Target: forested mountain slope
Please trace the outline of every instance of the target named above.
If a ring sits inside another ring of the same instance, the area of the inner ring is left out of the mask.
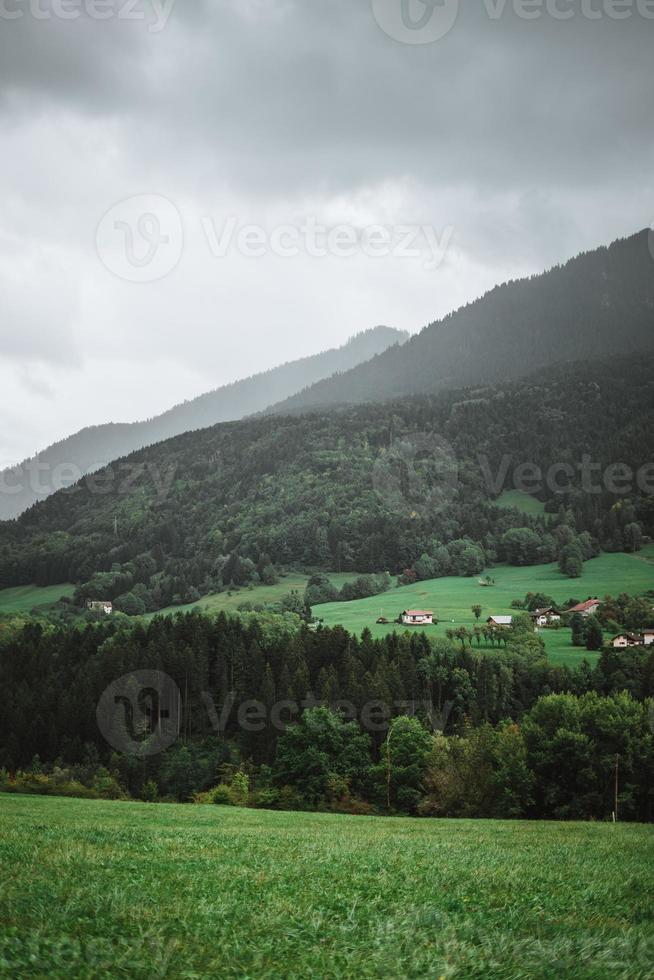
[[[654,533],[653,497],[633,480],[621,483],[618,492],[584,490],[579,465],[586,453],[602,475],[608,464],[624,463],[635,470],[654,458],[654,354],[551,368],[527,380],[300,416],[252,418],[186,434],[142,450],[69,491],[60,492],[12,522],[0,524],[0,586],[73,581],[86,584],[83,595],[110,599],[135,591],[146,609],[158,608],[225,587],[275,575],[275,565],[399,573],[427,553],[445,574],[477,574],[491,561],[508,559],[523,563],[555,560],[568,535],[586,531],[604,548],[617,550],[634,545],[634,528]],[[493,506],[494,497],[513,482],[515,465],[535,462],[545,471],[561,462],[572,469],[569,488],[561,494],[552,483],[539,490],[551,517],[530,517]],[[504,532],[517,527],[531,529],[529,540],[511,544],[526,554],[511,555]]]
[[[483,297],[424,329],[401,348],[393,348],[340,376],[324,380],[273,407],[277,413],[339,403],[356,403],[438,390],[444,387],[517,379],[547,365],[606,354],[654,349],[654,256],[650,250],[648,230],[585,254],[539,275],[498,286]]]
[[[380,326],[358,334],[342,347],[291,362],[223,387],[176,406],[159,416],[146,421],[122,424],[111,423],[87,428],[47,448],[31,459],[0,474],[0,520],[12,519],[54,491],[75,482],[78,478],[138,449],[182,433],[253,414],[318,380],[349,369],[395,344],[403,343],[409,335],[391,328]]]

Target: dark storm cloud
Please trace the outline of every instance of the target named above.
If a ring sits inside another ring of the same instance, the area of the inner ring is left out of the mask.
[[[191,11],[178,0],[164,29],[152,35],[146,21],[36,21],[29,17],[1,25],[0,70],[6,91],[29,93],[35,101],[56,102],[92,115],[121,116],[139,130],[138,153],[167,156],[171,168],[229,180],[256,192],[283,191],[300,187],[349,187],[410,174],[425,183],[466,182],[484,192],[539,184],[544,187],[583,186],[650,171],[654,161],[652,131],[654,80],[651,64],[654,23],[634,13],[628,20],[587,20],[579,10],[573,20],[557,21],[545,13],[538,21],[520,19],[508,3],[499,19],[491,19],[492,3],[464,4],[450,33],[434,44],[416,47],[399,43],[382,33],[366,0],[247,2],[200,4]]]
[[[654,0],[619,0],[631,16],[618,20],[606,11],[612,0],[544,0],[539,20],[517,16],[515,0],[461,0],[453,29],[432,45],[400,44],[375,19],[372,3],[396,14],[403,0],[176,0],[53,0],[0,0],[0,184],[0,385],[12,387],[13,441],[0,446],[0,457],[15,458],[37,447],[93,421],[142,417],[217,384],[344,341],[348,334],[379,321],[413,330],[509,277],[531,272],[646,225],[654,218],[653,21],[635,7]],[[410,262],[350,261],[214,261],[200,233],[202,215],[220,220],[233,213],[242,222],[302,222],[308,214],[329,221],[415,223],[454,233],[444,266],[430,273]],[[144,194],[163,194],[180,209],[186,248],[172,275],[147,287],[119,281],[98,262],[96,231],[101,218],[120,202]],[[32,396],[48,382],[56,396],[47,417]],[[405,0],[416,23],[430,12],[423,0]],[[72,21],[56,16],[57,4],[80,12]],[[104,21],[91,15],[99,2],[112,15]],[[574,15],[563,21],[550,12],[566,8]]]

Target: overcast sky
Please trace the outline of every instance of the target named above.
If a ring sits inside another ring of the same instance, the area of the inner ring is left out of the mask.
[[[341,343],[358,331],[381,322],[414,331],[507,278],[525,275],[650,224],[654,216],[654,2],[613,7],[605,0],[552,0],[520,17],[512,0],[457,3],[451,0],[362,0],[137,0],[0,0],[0,384],[3,388],[0,466],[16,461],[90,423],[140,419],[230,380]],[[306,229],[335,229],[328,247]]]

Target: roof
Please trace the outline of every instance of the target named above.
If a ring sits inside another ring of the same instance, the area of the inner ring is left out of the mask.
[[[601,601],[598,599],[590,599],[573,607],[566,611],[571,613],[587,611],[589,609],[601,605]]]
[[[513,621],[513,616],[509,615],[498,615],[496,616],[491,616],[490,619],[494,622],[499,625],[511,625]]]
[[[432,616],[435,614],[431,611],[417,610],[407,610],[402,613],[402,615],[413,616]]]
[[[627,632],[623,632],[613,637],[613,642],[618,639],[625,638],[636,643],[640,644],[641,636],[636,634]]]
[[[534,617],[550,614],[558,614],[556,609],[553,607],[548,607],[541,609],[536,609],[529,614]]]

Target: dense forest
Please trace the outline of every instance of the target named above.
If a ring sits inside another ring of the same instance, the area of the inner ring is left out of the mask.
[[[492,653],[408,633],[374,640],[366,630],[359,639],[340,628],[316,630],[285,620],[209,618],[196,613],[155,619],[150,623],[109,622],[80,629],[56,629],[35,624],[0,630],[0,790],[191,800],[204,793],[203,801],[289,808],[308,807],[447,815],[607,819],[614,807],[614,767],[619,755],[619,807],[623,819],[651,820],[654,811],[654,651],[605,651],[594,669],[586,661],[574,669],[548,664],[527,616]],[[115,696],[118,679],[138,671],[158,671],[168,686],[155,689],[138,674]],[[110,727],[97,708],[108,703]],[[164,727],[171,737],[158,743]]]
[[[0,520],[12,519],[56,490],[76,482],[78,477],[141,448],[183,433],[253,414],[319,380],[349,369],[406,340],[408,334],[383,326],[360,332],[341,347],[300,359],[222,387],[176,406],[154,418],[134,423],[111,423],[87,428],[43,450],[35,457],[18,466],[0,473],[0,485],[12,492],[0,493]]]
[[[579,256],[540,275],[499,285],[476,301],[429,325],[401,348],[394,348],[342,375],[319,382],[274,407],[276,413],[344,403],[357,403],[430,392],[446,387],[495,382],[524,377],[533,371],[559,362],[580,360],[593,356],[652,350],[654,346],[654,284],[648,229],[633,236]]]
[[[644,536],[654,534],[654,499],[651,472],[654,444],[654,356],[642,356],[552,368],[529,380],[301,416],[255,418],[187,434],[137,453],[33,508],[15,522],[0,523],[0,585],[78,583],[80,599],[124,599],[125,612],[154,610],[234,585],[274,581],[280,567],[400,574],[427,562],[433,576],[448,574],[474,575],[498,561],[527,564],[559,560],[566,575],[579,576],[582,562],[600,550],[637,550]],[[523,479],[521,464],[538,464],[544,477],[534,489],[545,504],[544,516],[530,516],[493,505],[498,493]],[[606,481],[616,463],[631,468],[632,478]],[[592,486],[586,486],[583,459],[592,460]],[[556,478],[544,478],[556,466]]]

